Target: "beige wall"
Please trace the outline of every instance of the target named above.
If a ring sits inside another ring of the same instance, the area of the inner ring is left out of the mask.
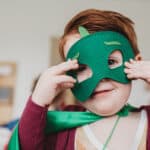
[[[26,102],[27,98],[30,94],[31,83],[35,76],[39,74],[43,70],[47,67],[50,61],[50,53],[52,45],[50,41],[54,37],[58,37],[62,34],[65,23],[75,14],[79,11],[89,8],[105,9],[110,10],[118,11],[128,16],[133,19],[136,24],[136,29],[140,48],[145,59],[150,59],[149,43],[150,29],[150,20],[148,14],[150,14],[150,2],[147,0],[113,0],[109,1],[105,0],[77,0],[73,1],[69,0],[45,0],[41,1],[35,0],[8,0],[4,1],[0,0],[0,60],[10,60],[18,62],[18,68],[17,87],[15,95],[15,103],[13,116],[16,117],[20,115]],[[149,103],[150,96],[149,92],[144,89],[143,82],[138,82],[136,87],[134,87],[131,97],[133,103],[138,104],[145,103]]]

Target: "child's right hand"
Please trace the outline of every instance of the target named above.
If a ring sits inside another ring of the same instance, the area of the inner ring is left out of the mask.
[[[48,69],[43,73],[42,74],[39,79],[35,88],[32,94],[32,100],[37,104],[44,107],[51,104],[55,98],[61,91],[65,89],[71,88],[75,85],[73,84],[77,81],[74,78],[65,74],[67,71],[77,69],[79,66],[77,62],[77,60],[69,60],[66,62],[64,62],[52,67]]]

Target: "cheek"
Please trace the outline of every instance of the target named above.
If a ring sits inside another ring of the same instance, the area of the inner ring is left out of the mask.
[[[123,97],[124,98],[128,98],[130,94],[132,85],[131,84],[131,83],[127,84],[121,84],[118,89],[119,89],[121,94]]]
[[[82,104],[86,109],[96,114],[103,116],[107,116],[112,115],[118,111],[119,110],[117,106],[113,104],[115,104],[116,103],[112,103],[111,100],[109,102],[103,101],[99,101],[98,99],[96,103],[96,101],[91,102],[93,103],[87,102],[86,104]]]
[[[83,103],[81,104],[90,111],[97,114],[104,116],[107,116],[115,114],[117,112],[124,106],[128,99],[130,94],[131,88],[131,84],[123,84],[117,83],[115,84],[116,88],[115,91],[110,97],[95,99],[90,99]]]

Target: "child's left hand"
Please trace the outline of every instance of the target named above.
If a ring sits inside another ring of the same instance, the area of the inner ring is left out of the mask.
[[[125,64],[124,64],[126,68],[125,67],[124,72],[128,75],[126,76],[130,79],[142,79],[144,80],[150,84],[150,61],[139,61],[131,59],[130,60],[129,62],[125,62]]]

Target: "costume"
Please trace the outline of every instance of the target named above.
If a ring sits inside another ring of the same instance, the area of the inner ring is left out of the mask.
[[[79,112],[80,110],[83,111],[84,109],[80,107],[79,108],[75,107],[71,108],[72,111],[78,111],[76,112],[63,112],[53,111],[47,112],[47,108],[40,108],[40,106],[36,106],[30,99],[29,102],[19,123],[17,126],[8,146],[8,150],[12,150],[14,145],[16,146],[16,150],[32,150],[37,149],[41,150],[45,149],[58,150],[64,149],[66,150],[70,150],[74,149],[74,142],[75,128],[82,125],[88,124],[103,118],[104,117],[95,114],[91,112]],[[86,64],[92,68],[93,74],[91,78],[84,81],[80,83],[77,82],[72,90],[76,98],[81,101],[86,101],[90,96],[100,81],[105,78],[109,78],[122,83],[125,84],[130,82],[126,76],[124,72],[124,67],[123,63],[131,58],[135,57],[134,56],[132,48],[127,38],[126,38],[121,34],[116,32],[110,31],[101,31],[90,35],[86,32],[81,39],[74,44],[70,49],[67,56],[67,60],[69,58],[73,59],[74,57],[79,60],[79,64]],[[115,68],[109,68],[107,63],[109,55],[115,50],[119,50],[123,56],[123,61],[122,65]],[[129,106],[124,106],[124,108],[117,113],[119,117],[128,115],[129,111],[137,111],[137,109]],[[69,71],[68,74],[76,78],[76,71]],[[79,30],[81,36],[83,32]],[[87,29],[81,28],[85,31]],[[39,109],[36,108],[39,107]]]
[[[92,71],[92,76],[89,78],[79,83],[77,79],[77,72],[75,71],[69,71],[69,75],[73,76],[77,81],[75,85],[72,89],[72,91],[77,100],[81,101],[85,101],[89,98],[96,87],[101,80],[105,78],[109,78],[118,82],[125,84],[130,82],[130,81],[126,76],[124,72],[124,63],[125,61],[129,61],[129,59],[134,57],[133,50],[131,45],[127,38],[123,35],[117,32],[111,31],[99,31],[101,32],[96,32],[92,34],[86,35],[82,35],[82,32],[80,32],[80,35],[83,36],[82,38],[74,44],[72,46],[69,50],[66,59],[74,59],[74,56],[78,61],[79,65],[84,64],[88,66]],[[109,56],[110,56],[112,52],[116,51],[116,50],[120,51],[122,55],[123,59],[121,65],[111,69],[108,63]]]
[[[19,135],[21,150],[67,150],[74,150],[74,142],[76,130],[76,128],[70,129],[56,133],[46,136],[44,135],[44,131],[43,133],[46,123],[46,116],[47,108],[42,108],[44,107],[39,106],[32,102],[31,98],[30,98],[25,109],[20,121],[19,126]],[[148,120],[147,142],[147,146],[146,150],[150,150],[150,106],[144,106],[139,109],[139,111],[144,108],[147,112]],[[68,111],[85,111],[85,109],[83,107],[79,106],[70,106],[65,109]]]

